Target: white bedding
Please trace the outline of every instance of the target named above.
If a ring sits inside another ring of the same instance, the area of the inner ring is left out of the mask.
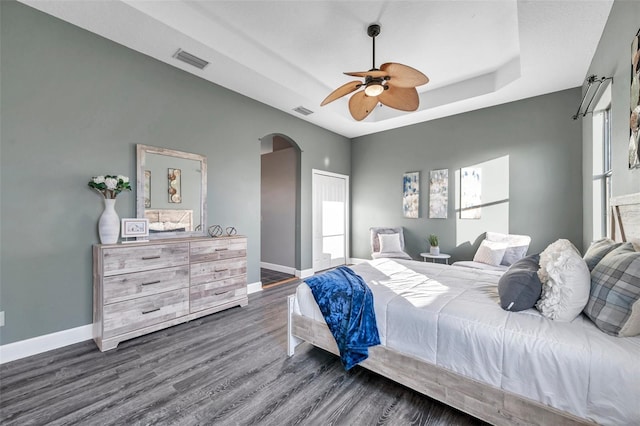
[[[598,423],[619,425],[640,424],[640,337],[618,338],[604,334],[583,314],[570,323],[553,321],[545,318],[535,309],[519,312],[508,312],[500,309],[497,289],[498,275],[468,268],[396,259],[379,259],[354,266],[354,270],[366,280],[374,294],[375,311],[381,342],[389,348],[415,357],[493,386],[546,404]],[[294,312],[324,322],[308,286],[302,283],[297,290]]]

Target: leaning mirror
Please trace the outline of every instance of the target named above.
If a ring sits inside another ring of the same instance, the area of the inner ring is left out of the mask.
[[[149,238],[157,239],[162,238],[194,236],[201,236],[205,235],[207,221],[207,172],[206,157],[201,155],[145,145],[137,144],[137,183],[136,206],[137,218],[149,218]]]

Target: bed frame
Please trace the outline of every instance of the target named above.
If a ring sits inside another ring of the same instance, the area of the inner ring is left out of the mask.
[[[149,219],[150,224],[167,222],[176,223],[178,228],[184,228],[185,231],[193,231],[193,210],[187,209],[145,209],[145,218]]]
[[[495,425],[592,425],[596,423],[530,399],[503,390],[382,346],[369,347],[369,358],[359,365],[421,393],[480,419]],[[293,356],[296,346],[304,341],[337,355],[339,352],[334,339],[326,324],[294,313],[294,294],[288,297],[288,355]],[[640,248],[640,193],[611,198],[612,219],[611,234],[613,239],[632,242]]]

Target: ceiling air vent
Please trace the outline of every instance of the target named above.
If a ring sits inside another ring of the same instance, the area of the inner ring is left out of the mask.
[[[303,115],[307,116],[313,113],[314,112],[302,106],[299,106],[293,109],[293,110]]]
[[[200,69],[204,69],[209,63],[209,62],[195,56],[181,49],[177,49],[179,50],[172,56],[175,58],[184,62]]]

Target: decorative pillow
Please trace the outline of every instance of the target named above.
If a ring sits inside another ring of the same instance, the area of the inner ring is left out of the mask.
[[[402,250],[400,241],[399,234],[395,233],[393,234],[379,234],[378,236],[380,243],[380,253],[401,252]]]
[[[566,239],[560,239],[547,247],[540,255],[540,267],[538,275],[542,283],[542,296],[535,306],[544,316],[553,320],[566,321],[571,321],[577,317],[584,308],[588,301],[591,283],[591,277],[587,265],[574,245]]]
[[[393,234],[395,233],[399,235],[402,250],[404,250],[404,244],[403,227],[370,227],[370,241],[372,252],[380,252],[380,246],[379,235],[384,234]]]
[[[537,272],[539,268],[539,254],[534,254],[516,261],[500,278],[498,284],[498,289],[501,307],[505,310],[510,311],[520,311],[533,308],[540,297],[542,290],[542,285],[538,276]]]
[[[525,256],[532,238],[526,235],[504,234],[488,231],[490,232],[486,232],[486,239],[490,241],[501,242],[507,242],[507,249],[505,250],[505,254],[501,262],[502,265],[509,266]]]
[[[610,252],[618,247],[623,243],[618,243],[608,238],[603,238],[592,243],[591,245],[583,257],[590,271],[593,271],[594,267]]]
[[[585,308],[584,312],[601,330],[608,334],[621,337],[628,337],[640,335],[640,252],[636,251],[631,243],[624,243],[605,256],[594,268],[591,274],[591,291],[588,303]]]
[[[487,264],[496,266],[500,264],[505,253],[507,246],[507,242],[492,242],[485,239],[481,243],[477,251],[474,256],[473,261]]]

